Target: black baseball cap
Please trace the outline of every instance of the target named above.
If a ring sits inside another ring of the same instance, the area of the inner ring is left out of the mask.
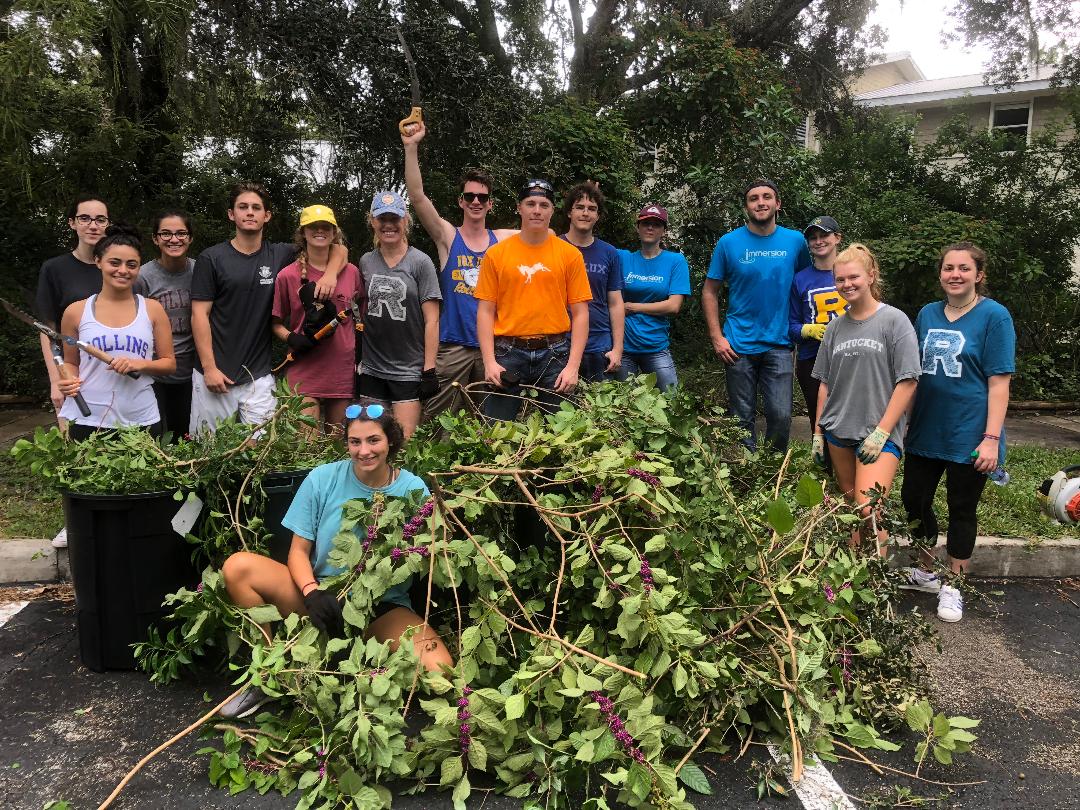
[[[837,233],[841,233],[841,228],[838,222],[833,218],[829,216],[817,216],[803,229],[804,237],[811,229],[821,230],[828,234]]]

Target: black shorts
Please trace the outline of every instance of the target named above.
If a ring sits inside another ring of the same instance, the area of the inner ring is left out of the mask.
[[[419,401],[419,393],[420,381],[402,381],[388,380],[363,373],[357,377],[356,392],[357,396],[390,403]]]

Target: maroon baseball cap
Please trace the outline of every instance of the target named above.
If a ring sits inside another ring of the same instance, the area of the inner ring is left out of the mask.
[[[637,217],[638,222],[649,219],[656,219],[662,221],[666,226],[668,223],[668,213],[666,208],[655,203],[649,202],[641,209]]]

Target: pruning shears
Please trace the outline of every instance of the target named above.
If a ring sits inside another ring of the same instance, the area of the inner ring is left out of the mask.
[[[419,123],[423,121],[420,89],[414,60],[411,50],[408,45],[399,26],[395,26],[397,37],[402,47],[410,76],[412,105],[410,114],[398,123],[400,133],[406,136],[410,134],[407,129],[410,125]]]
[[[0,304],[14,317],[30,325],[49,338],[54,344],[63,343],[75,347],[109,365],[115,359],[110,355],[87,342],[71,336],[60,333],[50,327],[18,309],[4,299],[0,298]],[[139,379],[141,375],[135,371],[129,371],[125,375],[133,379]]]
[[[330,336],[343,324],[351,318],[355,319],[358,331],[362,331],[362,324],[358,305],[354,301],[348,309],[344,309],[339,312],[312,336],[312,340],[318,343]],[[297,359],[292,350],[290,350],[283,361],[271,372],[276,374]]]
[[[66,380],[74,378],[65,364],[61,352],[60,347],[53,335],[59,335],[55,331],[22,312],[0,297],[0,304],[13,316],[19,320],[31,325],[50,338],[50,344],[53,361],[57,368],[60,378]],[[91,416],[91,410],[81,393],[76,393],[73,398],[81,414],[85,417]]]

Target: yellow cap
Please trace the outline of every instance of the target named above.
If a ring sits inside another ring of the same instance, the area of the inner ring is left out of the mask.
[[[328,222],[337,227],[336,218],[331,208],[321,205],[313,205],[305,208],[301,211],[299,223],[300,228],[316,222]]]

